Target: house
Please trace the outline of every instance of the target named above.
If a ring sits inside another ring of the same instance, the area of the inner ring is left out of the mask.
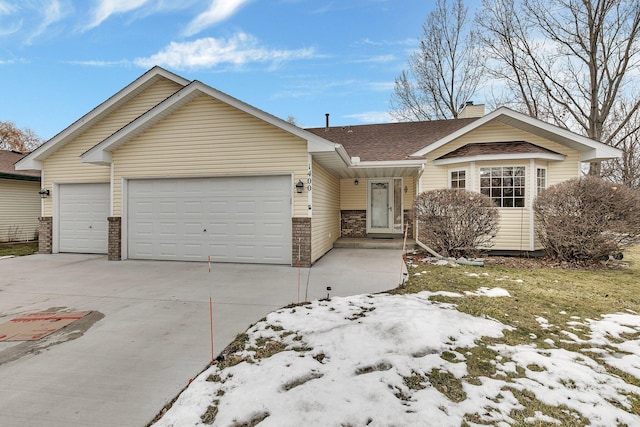
[[[419,192],[448,186],[482,191],[499,202],[502,221],[495,248],[506,250],[536,250],[531,204],[537,190],[579,175],[581,163],[620,156],[619,150],[502,107],[484,116],[483,107],[470,105],[459,120],[338,127],[326,127],[304,130],[200,82],[185,79],[159,67],[154,67],[17,163],[17,169],[43,170],[43,188],[49,191],[49,197],[43,200],[40,230],[43,252],[107,253],[110,260],[129,259],[180,260],[281,264],[310,266],[334,246],[340,236],[395,235],[407,228],[413,237],[417,231],[411,203]]]
[[[40,188],[40,171],[26,170],[16,170],[14,164],[25,155],[19,152],[8,150],[0,150],[0,242],[9,242],[35,240],[37,238],[38,224],[41,208],[39,192]]]

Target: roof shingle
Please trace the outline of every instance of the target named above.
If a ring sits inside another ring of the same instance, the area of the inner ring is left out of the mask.
[[[40,171],[32,170],[21,170],[17,171],[15,168],[15,163],[22,158],[28,154],[10,150],[0,150],[0,175],[9,175],[17,177],[15,178],[24,177],[40,177],[41,175]]]
[[[437,120],[431,121],[378,124],[335,127],[310,128],[306,130],[325,139],[343,145],[350,157],[360,157],[360,161],[376,161],[405,160],[410,159],[411,154],[427,146],[469,124],[478,118],[469,118],[467,119]]]
[[[542,153],[547,154],[560,154],[553,151],[526,141],[509,141],[507,142],[473,143],[467,144],[440,157],[435,160],[442,160],[446,159],[470,157],[482,155],[520,154]]]

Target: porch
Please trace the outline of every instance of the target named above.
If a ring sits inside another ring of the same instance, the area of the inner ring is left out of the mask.
[[[404,237],[403,235],[386,235],[384,236],[371,236],[362,238],[342,237],[335,241],[333,245],[334,248],[365,249],[403,249]],[[411,239],[407,239],[406,244],[406,248],[413,248],[415,245],[415,240]]]

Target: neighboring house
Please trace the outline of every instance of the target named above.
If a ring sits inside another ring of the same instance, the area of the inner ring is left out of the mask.
[[[41,210],[41,205],[39,193],[40,187],[40,171],[26,170],[16,170],[13,164],[25,156],[21,152],[6,150],[0,150],[0,242],[9,242],[35,240],[37,238],[38,220]]]
[[[197,81],[189,81],[156,66],[21,160],[16,168],[43,170],[43,188],[51,192],[43,202],[40,235],[42,252],[108,253],[110,259],[203,260],[298,265],[309,266],[331,249],[340,236],[360,237],[401,234],[406,226],[413,237],[419,228],[414,222],[411,203],[419,192],[442,187],[466,188],[489,194],[500,204],[501,226],[495,249],[525,251],[536,249],[531,203],[539,189],[580,175],[580,163],[617,157],[621,152],[611,147],[502,107],[483,117],[483,107],[470,105],[458,120],[336,127],[328,127],[304,130]]]

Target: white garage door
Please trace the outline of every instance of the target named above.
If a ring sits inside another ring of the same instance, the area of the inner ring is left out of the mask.
[[[262,176],[258,177],[239,177],[178,179],[131,180],[128,184],[128,257],[135,259],[206,261],[209,255],[214,262],[291,264],[291,178],[287,176]]]
[[[58,186],[59,208],[59,252],[107,254],[108,245],[108,223],[107,218],[110,212],[109,193],[109,184],[62,184]]]

